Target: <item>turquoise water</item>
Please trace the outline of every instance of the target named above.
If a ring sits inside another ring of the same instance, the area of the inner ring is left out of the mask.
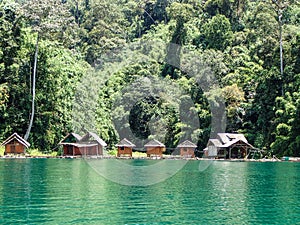
[[[149,186],[125,186],[109,181],[102,177],[92,169],[89,163],[82,159],[1,159],[0,164],[0,224],[140,224],[300,224],[300,163],[282,162],[215,162],[202,172],[198,171],[200,161],[190,161],[178,173],[162,182]],[[142,166],[150,162],[146,160],[134,161],[129,159],[126,163]]]

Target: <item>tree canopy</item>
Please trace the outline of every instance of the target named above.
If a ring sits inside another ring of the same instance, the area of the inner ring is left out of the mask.
[[[16,131],[24,137],[32,117],[32,127],[27,137],[33,147],[46,152],[55,150],[60,139],[70,132],[83,133],[87,130],[94,130],[111,146],[115,145],[120,138],[130,138],[141,144],[150,138],[157,138],[169,148],[174,148],[183,138],[192,139],[202,151],[213,132],[214,117],[222,117],[222,113],[215,110],[223,101],[227,117],[225,131],[243,133],[255,147],[266,149],[271,154],[300,156],[300,68],[300,2],[288,0],[270,0],[262,1],[240,0],[152,0],[148,1],[122,0],[111,1],[105,0],[63,0],[28,1],[2,0],[0,7],[0,141]]]

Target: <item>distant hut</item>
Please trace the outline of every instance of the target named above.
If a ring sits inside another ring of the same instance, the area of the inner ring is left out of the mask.
[[[216,139],[209,139],[208,143],[207,144],[207,148],[204,149],[204,152],[205,156],[209,157],[226,158],[230,159],[233,158],[245,158],[248,154],[250,150],[255,148],[250,144],[249,144],[247,140],[243,134],[227,133],[218,133]]]
[[[103,151],[104,149],[107,145],[98,135],[92,132],[88,132],[81,138],[80,142],[80,146],[79,147],[82,155],[103,155]]]
[[[63,155],[70,155],[74,156],[77,155],[81,155],[81,152],[79,148],[79,143],[82,137],[79,135],[75,133],[70,133],[64,137],[60,142],[59,144],[63,146]]]
[[[0,145],[5,146],[5,150],[4,154],[25,154],[26,148],[30,147],[30,144],[24,139],[16,133],[14,133],[4,141],[4,142]]]
[[[150,141],[146,144],[144,146],[146,149],[147,157],[150,157],[151,155],[162,156],[162,154],[165,150],[165,145],[158,141],[154,139]]]
[[[188,140],[187,140],[183,142],[178,145],[177,148],[181,149],[180,150],[180,155],[183,157],[195,157],[195,150],[197,146],[198,145],[196,145],[190,141]]]
[[[120,157],[122,155],[130,155],[128,156],[132,157],[132,148],[136,146],[135,145],[125,138],[123,139],[115,146],[118,147],[118,151],[117,156]]]

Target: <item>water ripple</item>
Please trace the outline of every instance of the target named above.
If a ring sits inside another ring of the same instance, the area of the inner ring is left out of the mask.
[[[83,160],[73,160],[53,159],[46,160],[29,159],[25,160],[0,160],[0,224],[150,224],[296,224],[300,222],[300,163],[245,163],[215,162],[204,171],[199,171],[199,162],[195,161],[190,162],[174,176],[160,183],[149,186],[124,186],[107,180],[100,176]],[[131,163],[130,159],[127,163]]]

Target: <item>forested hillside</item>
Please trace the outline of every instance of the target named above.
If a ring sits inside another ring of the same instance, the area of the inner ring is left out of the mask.
[[[0,142],[14,132],[26,137],[33,147],[48,152],[56,148],[59,141],[69,132],[74,131],[82,134],[87,130],[94,129],[111,147],[128,132],[140,140],[155,138],[165,143],[167,147],[174,148],[183,137],[191,139],[202,149],[211,135],[212,122],[211,101],[207,90],[187,71],[178,68],[182,65],[194,66],[180,58],[183,50],[196,55],[212,72],[220,89],[214,93],[224,100],[226,108],[226,132],[242,132],[255,147],[267,149],[271,154],[300,156],[300,1],[286,0],[202,0],[61,0],[0,0]],[[137,56],[137,60],[122,64],[128,56],[118,58],[118,52],[134,43],[144,43],[131,48],[129,54]],[[146,53],[147,59],[141,61],[137,54],[141,51]],[[151,43],[166,43],[166,48],[155,45],[151,48]],[[77,105],[73,102],[81,98],[87,100]],[[96,82],[99,88],[92,89]],[[188,109],[183,113],[178,108]],[[107,71],[107,65],[114,69]],[[192,120],[196,115],[197,121]]]

